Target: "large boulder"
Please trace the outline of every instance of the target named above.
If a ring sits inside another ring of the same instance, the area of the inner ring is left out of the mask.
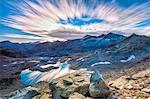
[[[32,86],[33,87],[38,89],[37,92],[40,93],[32,98],[34,99],[52,99],[52,94],[51,89],[48,82],[42,81]]]
[[[65,97],[65,98],[74,93],[74,92],[78,92],[80,94],[84,95],[88,93],[89,89],[90,81],[90,77],[92,72],[86,71],[77,71],[79,72],[75,72],[71,74],[65,76],[57,79],[53,81],[54,89],[53,87],[55,94],[58,93],[56,94],[62,96],[60,97]]]
[[[91,76],[90,81],[89,92],[91,96],[95,98],[102,97],[106,97],[110,96],[111,92],[109,88],[104,81],[101,75],[98,71],[95,71]]]
[[[49,83],[44,81],[42,81],[34,85],[31,86],[34,87],[38,89],[38,92],[43,93],[45,93],[50,94],[51,92],[51,90],[49,86]]]

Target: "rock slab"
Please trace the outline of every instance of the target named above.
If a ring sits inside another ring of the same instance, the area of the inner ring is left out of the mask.
[[[96,98],[97,97],[106,97],[110,96],[111,92],[111,91],[104,81],[101,75],[98,71],[95,71],[91,76],[90,81],[89,92],[91,96]]]

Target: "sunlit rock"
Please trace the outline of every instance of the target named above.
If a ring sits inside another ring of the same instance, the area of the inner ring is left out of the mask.
[[[84,95],[83,97],[83,95],[76,92],[72,94],[69,96],[69,99],[86,99]]]
[[[67,75],[63,77],[61,77],[53,81],[55,89],[55,92],[59,95],[63,97],[69,97],[69,95],[74,94],[72,93],[77,92],[83,95],[86,95],[84,94],[88,93],[89,89],[90,81],[91,72],[90,71],[86,71],[80,70],[78,71],[77,71],[74,73]]]
[[[103,79],[101,74],[97,71],[95,71],[91,76],[90,81],[89,92],[92,97],[108,97],[109,96],[111,92],[109,88],[104,81],[104,79]]]

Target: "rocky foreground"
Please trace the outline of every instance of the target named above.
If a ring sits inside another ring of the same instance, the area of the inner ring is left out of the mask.
[[[146,69],[148,70],[144,70],[139,72],[132,75],[127,76],[123,76],[113,81],[111,81],[107,84],[111,87],[108,88],[111,88],[112,92],[116,98],[118,97],[122,98],[135,99],[149,99],[150,97],[150,69]]]
[[[48,81],[48,79],[43,76],[38,76],[43,78],[38,82],[31,85],[25,86],[19,83],[21,77],[16,77],[18,78],[14,80],[15,79],[1,80],[0,83],[0,99],[52,99],[102,99],[150,99],[150,58],[148,57],[138,62],[134,65],[132,65],[132,67],[124,69],[124,67],[122,70],[113,72],[106,72],[104,73],[96,71],[90,71],[86,69],[82,69],[74,70],[70,73],[54,79],[50,81]],[[39,67],[35,67],[31,69],[29,69],[33,71],[38,69],[39,71]],[[50,70],[47,67],[46,70]],[[40,81],[44,78],[44,81]],[[41,70],[45,70],[45,68]],[[66,71],[66,69],[63,70]],[[48,65],[43,65],[46,66]],[[13,90],[15,89],[16,91]]]
[[[148,69],[139,71],[135,73],[130,73],[129,71],[129,75],[118,77],[120,78],[109,81],[104,81],[101,74],[97,71],[89,71],[81,69],[74,72],[70,74],[58,78],[53,80],[54,81],[48,82],[42,81],[36,84],[20,89],[2,97],[2,98],[7,99],[5,98],[16,99],[96,99],[123,99],[149,99],[150,97],[150,68]]]
[[[38,83],[19,90],[13,92],[5,96],[2,97],[4,98],[23,99],[89,99],[101,97],[106,98],[111,97],[111,91],[101,76],[98,71],[93,72],[93,71],[82,70],[78,70],[78,71],[53,80],[54,81],[48,82],[46,82],[42,81]]]
[[[142,60],[130,68],[126,69],[124,69],[120,72],[117,72],[116,78],[115,76],[114,79],[109,80],[107,83],[107,84],[112,91],[114,97],[118,98],[119,96],[122,99],[150,99],[150,58],[146,58]]]

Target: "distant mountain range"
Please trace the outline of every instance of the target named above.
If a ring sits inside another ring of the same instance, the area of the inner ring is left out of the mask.
[[[125,66],[127,67],[129,64],[130,66],[146,57],[150,57],[150,38],[145,36],[141,36],[133,34],[132,36],[126,37],[122,40],[121,40],[116,43],[111,44],[108,46],[104,48],[100,48],[92,51],[78,54],[75,54],[70,56],[72,59],[71,64],[73,64],[76,68],[76,66],[81,67],[98,66],[98,68],[102,68],[104,67],[109,69],[110,70],[116,67],[119,68],[117,67],[123,68],[123,66]]]
[[[118,53],[125,54],[134,51],[133,54],[135,51],[139,52],[139,54],[141,53],[140,50],[144,50],[148,52],[149,52],[150,44],[150,38],[143,36],[136,35],[134,34],[128,37],[123,36],[118,34],[110,33],[109,34],[97,36],[92,36],[88,35],[80,39],[77,39],[65,41],[46,42],[40,43],[41,42],[29,43],[13,43],[9,41],[6,41],[0,42],[0,46],[3,52],[4,52],[4,49],[7,50],[15,52],[17,55],[13,57],[19,56],[18,55],[19,52],[20,54],[19,58],[20,57],[28,56],[29,57],[37,56],[48,57],[58,57],[71,55],[75,53],[79,53],[86,52],[94,51],[100,49],[104,50],[108,52],[108,54],[114,54]],[[11,55],[6,55],[9,56]]]
[[[46,56],[50,57],[63,56],[69,55],[74,53],[85,52],[102,48],[105,48],[113,44],[120,42],[126,38],[126,37],[116,34],[110,33],[106,35],[96,36],[92,36],[88,35],[80,39],[70,40],[63,42],[59,41],[53,42],[46,42],[42,43],[38,42],[32,43],[13,43],[9,41],[5,41],[1,42],[0,43],[1,48],[3,48],[15,51],[15,52],[25,54],[29,56]]]

